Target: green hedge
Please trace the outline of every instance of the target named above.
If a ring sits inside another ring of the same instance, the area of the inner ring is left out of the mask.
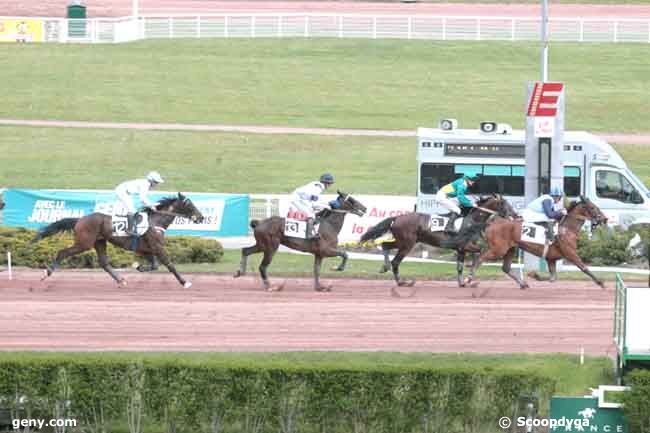
[[[34,244],[30,244],[30,240],[35,236],[36,232],[29,229],[0,227],[0,264],[6,264],[6,256],[5,251],[11,251],[13,265],[40,268],[51,263],[59,250],[71,246],[73,242],[73,236],[67,233],[47,238]],[[204,239],[195,237],[169,236],[166,241],[166,250],[170,255],[173,263],[215,263],[221,260],[223,253],[223,246],[215,240]],[[96,252],[92,249],[87,252],[67,259],[63,262],[62,267],[79,268],[94,268],[98,266]],[[114,247],[109,244],[108,251],[109,258],[111,265],[118,268],[130,266],[134,261],[134,253],[123,249]]]
[[[628,431],[636,433],[650,433],[650,370],[645,370],[637,369],[632,371],[625,376],[626,385],[631,386],[631,391],[624,393],[624,411],[626,419],[628,423]]]
[[[497,422],[501,416],[512,414],[519,395],[535,393],[547,402],[555,386],[552,378],[532,372],[460,367],[456,368],[375,366],[366,368],[343,368],[339,365],[298,366],[285,362],[207,360],[189,361],[180,357],[94,354],[0,354],[0,400],[16,416],[35,418],[74,418],[89,432],[114,432],[119,429],[134,432],[159,430],[169,432],[362,432],[385,433],[430,432],[483,433],[498,431]]]

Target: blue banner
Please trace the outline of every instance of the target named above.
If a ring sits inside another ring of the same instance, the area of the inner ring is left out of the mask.
[[[110,191],[37,190],[21,189],[7,189],[3,194],[5,205],[3,212],[3,224],[9,226],[37,229],[64,218],[79,218],[97,212],[109,215],[125,213],[121,208],[114,193]],[[184,218],[177,218],[166,233],[173,235],[188,235],[214,237],[247,236],[249,228],[248,221],[250,199],[248,195],[233,194],[185,193],[204,216],[205,222],[198,224]],[[176,195],[176,193],[150,192],[149,197],[153,201],[166,197]]]

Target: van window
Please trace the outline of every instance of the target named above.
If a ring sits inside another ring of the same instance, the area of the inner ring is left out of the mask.
[[[424,194],[436,194],[440,188],[456,179],[458,176],[454,171],[454,165],[450,164],[432,164],[426,163],[421,165],[420,176],[420,192]]]
[[[524,188],[525,166],[521,165],[473,164],[443,164],[423,163],[421,167],[420,192],[424,194],[435,194],[443,186],[454,181],[464,174],[482,174],[481,180],[469,189],[469,193],[486,195],[496,193],[508,196],[519,197],[524,197]],[[581,194],[581,167],[567,166],[564,170],[564,191],[567,196],[576,197]]]
[[[636,189],[625,176],[618,172],[607,170],[596,170],[596,193],[599,198],[611,199],[627,203],[638,203],[638,198],[640,195]]]
[[[564,178],[563,183],[564,187],[563,189],[566,196],[571,197],[578,197],[581,193],[581,168],[572,166],[564,166]]]

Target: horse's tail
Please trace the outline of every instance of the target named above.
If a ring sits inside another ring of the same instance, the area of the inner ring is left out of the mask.
[[[259,220],[252,220],[250,223],[250,227],[254,229],[255,229],[255,227],[259,224]]]
[[[360,239],[360,243],[362,243],[379,238],[381,236],[390,230],[391,226],[397,217],[390,217],[383,220],[376,225],[370,228],[364,233]]]
[[[79,220],[79,218],[64,218],[49,225],[39,230],[37,234],[31,241],[31,243],[34,243],[60,232],[73,230],[76,224]]]
[[[444,248],[455,249],[459,249],[472,242],[478,239],[478,238],[487,225],[486,223],[476,223],[454,236],[451,236],[447,239],[442,240],[440,243],[440,247]]]

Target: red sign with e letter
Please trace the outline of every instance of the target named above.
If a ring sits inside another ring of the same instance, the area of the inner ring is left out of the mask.
[[[554,117],[557,112],[557,104],[560,96],[563,90],[563,83],[544,83],[536,82],[529,103],[527,115],[530,116],[535,116]]]

